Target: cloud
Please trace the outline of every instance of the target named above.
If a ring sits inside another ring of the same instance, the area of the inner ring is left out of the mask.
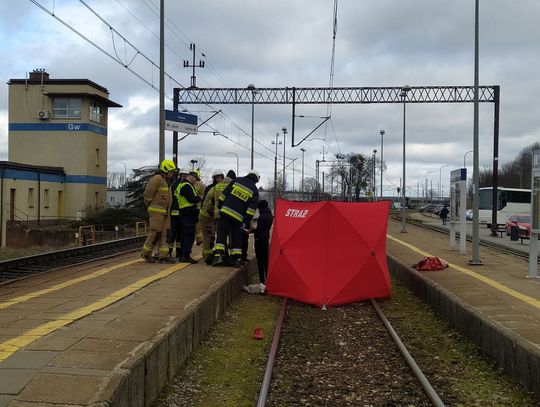
[[[49,9],[54,5],[56,17],[63,19],[114,58],[120,59],[128,68],[117,63],[30,2],[6,2],[0,5],[0,49],[5,57],[0,62],[0,71],[4,79],[0,86],[0,144],[7,146],[7,81],[11,78],[24,78],[26,72],[36,68],[46,68],[53,78],[87,78],[107,88],[112,99],[125,107],[110,110],[109,160],[126,162],[128,169],[157,163],[158,158],[159,51],[157,6],[155,2],[95,1],[89,4],[118,34],[80,3],[42,0],[40,4]],[[173,79],[166,79],[166,108],[172,108],[172,87],[189,86],[192,69],[183,68],[184,59],[192,63],[191,42],[197,45],[196,63],[205,60],[205,68],[196,68],[197,85],[201,87],[245,87],[251,82],[257,87],[324,87],[329,85],[332,44],[333,2],[295,1],[249,2],[237,0],[189,0],[181,2],[166,2],[166,71]],[[339,2],[333,86],[472,85],[474,56],[474,3],[464,0],[427,2],[418,0],[366,2],[343,0]],[[535,0],[522,0],[518,5],[502,0],[480,3],[480,84],[501,86],[500,135],[500,162],[513,159],[524,146],[538,140],[540,111],[536,101],[540,80],[536,72],[540,57],[539,29],[540,3]],[[341,153],[357,152],[370,155],[374,148],[380,150],[380,130],[384,128],[385,183],[399,185],[402,161],[403,108],[401,104],[375,105],[336,105],[330,108],[325,105],[297,105],[296,114],[320,117],[331,111],[333,119],[304,141],[306,173],[314,174],[315,160]],[[408,104],[406,118],[408,183],[447,164],[457,168],[463,165],[463,155],[472,148],[472,104]],[[187,164],[192,157],[206,157],[208,168],[235,168],[237,153],[242,174],[249,169],[251,137],[251,105],[220,105],[205,106],[185,105],[203,121],[220,109],[224,112],[209,121],[198,135],[190,135],[179,143],[180,161]],[[301,158],[300,146],[290,147],[292,126],[291,105],[255,105],[255,165],[261,172],[264,183],[273,177],[275,148],[272,142],[284,126],[288,128],[286,157]],[[482,104],[480,108],[481,164],[491,164],[493,145],[493,104]],[[295,119],[295,142],[299,141],[315,128],[321,119],[305,118]],[[166,155],[172,155],[172,133],[166,132]],[[0,159],[7,157],[6,148],[1,148]]]

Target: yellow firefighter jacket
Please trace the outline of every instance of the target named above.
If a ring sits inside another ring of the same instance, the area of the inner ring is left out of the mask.
[[[149,215],[152,216],[159,215],[169,217],[169,213],[172,201],[172,197],[170,191],[169,186],[164,175],[160,174],[155,174],[149,181],[143,194],[145,204],[147,207]]]

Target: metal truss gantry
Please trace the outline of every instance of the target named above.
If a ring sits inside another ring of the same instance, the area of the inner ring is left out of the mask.
[[[308,137],[302,139],[299,144],[295,144],[294,132],[296,115],[295,110],[297,104],[374,104],[401,103],[475,103],[475,86],[419,86],[407,87],[407,91],[403,92],[404,86],[397,87],[301,87],[265,88],[174,88],[174,96],[173,100],[174,110],[178,110],[179,105],[200,104],[290,104],[292,109],[291,147],[296,147]],[[493,175],[493,200],[492,221],[496,223],[496,200],[498,181],[499,120],[500,100],[500,85],[478,86],[478,103],[494,103],[494,128]]]
[[[329,104],[350,104],[403,103],[402,87],[344,87],[322,88],[306,88],[287,87],[283,88],[259,88],[255,90],[244,88],[174,88],[174,94],[180,104]],[[409,88],[406,103],[465,103],[474,101],[474,86],[419,86]],[[499,86],[480,86],[479,91],[479,102],[495,102]]]

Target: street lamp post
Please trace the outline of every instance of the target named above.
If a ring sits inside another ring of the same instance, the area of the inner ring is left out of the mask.
[[[427,202],[428,192],[428,180],[427,175],[436,172],[434,171],[430,171],[426,172],[426,173],[424,177],[425,179],[425,189],[426,193],[425,196]]]
[[[372,161],[373,159],[372,171],[373,186],[372,184],[373,195],[372,200],[375,201],[376,199],[376,155],[377,151],[375,148],[373,151]]]
[[[283,171],[282,175],[283,179],[283,197],[285,197],[286,185],[286,178],[285,165],[286,149],[285,151],[286,144],[286,140],[287,128],[285,127],[282,128],[283,136]]]
[[[190,161],[192,165],[192,170],[196,169],[195,168],[195,164],[199,161],[197,160],[193,159]]]
[[[448,164],[440,167],[439,176],[439,192],[438,190],[439,196],[439,201],[441,200],[442,196],[442,169],[449,166],[449,164]]]
[[[272,144],[275,144],[275,148],[274,171],[274,202],[276,197],[277,199],[277,165],[278,145],[281,144],[281,141],[278,141],[279,135],[278,131],[275,136],[275,141],[272,141]]]
[[[406,146],[406,103],[407,95],[411,88],[409,85],[405,85],[401,90],[401,95],[403,102],[403,163],[402,174],[401,205],[401,209],[400,207],[402,222],[401,233],[407,233],[406,226],[406,211],[405,207],[406,203]]]
[[[236,175],[239,176],[239,158],[237,153],[233,152],[228,152],[225,154],[229,154],[237,156],[236,157]]]
[[[380,130],[381,140],[381,156],[380,161],[381,159],[380,166],[380,198],[382,201],[383,197],[383,137],[385,133],[385,130]]]
[[[473,150],[469,150],[471,151],[467,151],[464,155],[464,163],[463,168],[466,168],[466,157],[468,154],[473,152]]]
[[[249,168],[253,169],[254,167],[254,110],[255,94],[257,93],[256,88],[253,84],[248,84],[247,89],[251,91],[252,95],[252,101],[251,122],[251,159],[250,163],[251,167]]]
[[[302,187],[301,185],[301,190],[302,200],[305,200],[304,187],[304,155],[306,150],[303,148],[301,148],[302,156],[302,164],[301,179]]]

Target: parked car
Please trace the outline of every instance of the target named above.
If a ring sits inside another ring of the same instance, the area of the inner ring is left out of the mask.
[[[507,218],[505,229],[506,229],[506,235],[509,236],[513,226],[517,226],[519,229],[519,237],[528,238],[530,237],[531,221],[531,215],[527,214],[514,214]]]

